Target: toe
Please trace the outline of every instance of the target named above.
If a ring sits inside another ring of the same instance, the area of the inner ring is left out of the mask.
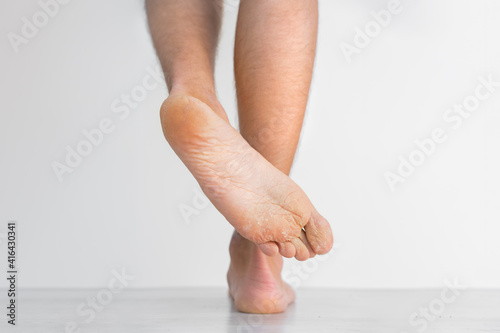
[[[333,245],[333,238],[332,231],[330,225],[327,220],[320,215],[317,211],[314,211],[309,221],[304,228],[306,233],[307,239],[313,251],[318,254],[324,254],[328,253],[331,249]]]
[[[300,239],[303,243],[308,251],[309,255],[309,258],[312,258],[316,256],[316,254],[312,248],[308,240],[307,239],[306,233],[302,230],[302,231],[299,237]]]
[[[283,243],[278,243],[279,251],[282,256],[286,258],[290,258],[294,257],[296,253],[296,249],[294,245],[290,242],[285,242]]]
[[[291,241],[291,242],[294,246],[296,250],[295,258],[300,261],[304,261],[308,259],[309,259],[310,255],[308,250],[307,248],[300,238],[296,238]]]
[[[266,255],[271,257],[279,254],[279,250],[278,245],[274,242],[266,242],[268,243],[258,244],[257,245],[262,252]]]

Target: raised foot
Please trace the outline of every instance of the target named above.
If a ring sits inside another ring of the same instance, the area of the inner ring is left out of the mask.
[[[268,257],[279,253],[286,257],[295,257],[299,260],[305,260],[317,254],[327,253],[334,244],[330,225],[315,209],[302,189],[287,176],[272,165],[261,155],[251,147],[231,125],[203,102],[189,95],[177,94],[169,96],[162,106],[161,111],[162,127],[166,138],[174,150],[197,180],[204,192],[214,205],[243,237],[255,243]]]

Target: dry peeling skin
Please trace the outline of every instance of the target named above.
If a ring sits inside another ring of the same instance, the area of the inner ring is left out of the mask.
[[[262,251],[267,254],[279,250],[282,255],[288,257],[305,257],[305,252],[310,253],[311,247],[316,254],[323,254],[329,251],[333,244],[332,232],[328,223],[315,209],[302,189],[287,176],[273,166],[247,143],[236,130],[211,110],[206,104],[190,96],[179,95],[169,97],[162,107],[161,113],[163,130],[169,143],[197,180],[204,192],[214,205],[243,237],[259,245]]]

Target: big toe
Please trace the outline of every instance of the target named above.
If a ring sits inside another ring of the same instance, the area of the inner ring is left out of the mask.
[[[323,217],[316,211],[314,211],[309,221],[304,228],[306,233],[307,239],[313,251],[318,254],[325,254],[329,252],[332,248],[333,244],[333,237],[332,230],[328,221]]]

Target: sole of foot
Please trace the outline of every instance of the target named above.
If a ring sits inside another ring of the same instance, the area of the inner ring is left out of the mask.
[[[173,149],[194,176],[209,199],[234,228],[245,238],[256,244],[267,256],[273,256],[279,253],[286,258],[295,257],[299,260],[305,260],[317,254],[326,254],[333,246],[333,237],[329,223],[316,210],[302,189],[287,176],[276,168],[246,142],[240,134],[224,119],[219,116],[206,104],[194,97],[183,94],[171,94],[163,104],[160,113],[164,135]]]

